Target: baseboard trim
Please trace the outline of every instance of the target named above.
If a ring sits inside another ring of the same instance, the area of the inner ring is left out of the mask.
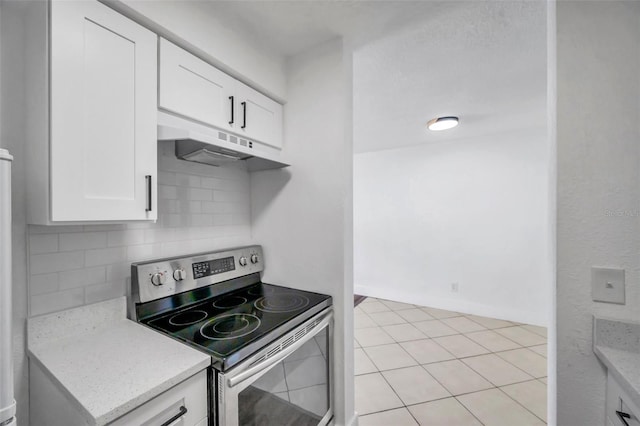
[[[548,322],[548,314],[543,312],[526,311],[504,307],[481,304],[459,299],[448,299],[431,296],[427,294],[408,294],[401,291],[397,288],[383,289],[369,287],[361,285],[354,285],[354,293],[365,296],[386,299],[406,303],[427,306],[442,309],[517,322],[542,326],[546,327]]]

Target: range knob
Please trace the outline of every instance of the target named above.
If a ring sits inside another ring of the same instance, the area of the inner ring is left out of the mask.
[[[241,256],[239,260],[239,264],[244,267],[245,266],[246,266],[248,262],[247,263],[247,258],[245,256]]]
[[[251,263],[256,264],[257,262],[258,264],[259,258],[257,254],[252,254],[250,257]]]
[[[173,278],[177,281],[181,281],[185,279],[186,279],[187,275],[185,270],[183,268],[179,268],[179,269],[174,270],[173,274]]]
[[[160,272],[156,272],[158,273],[154,273],[151,277],[151,283],[155,286],[159,286],[163,285],[166,281],[166,277],[164,273]]]

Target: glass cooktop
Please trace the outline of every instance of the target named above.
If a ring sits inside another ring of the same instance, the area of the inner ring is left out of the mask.
[[[193,304],[184,309],[180,309],[142,321],[147,325],[162,332],[207,352],[218,362],[213,362],[223,371],[250,354],[233,360],[235,354],[257,341],[262,337],[279,327],[301,316],[305,319],[319,310],[312,309],[321,305],[320,309],[331,304],[331,296],[267,284],[260,283]],[[260,345],[257,350],[265,345]]]

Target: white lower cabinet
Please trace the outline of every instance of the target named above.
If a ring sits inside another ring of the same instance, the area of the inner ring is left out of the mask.
[[[111,426],[126,426],[130,425],[151,426],[165,425],[169,426],[199,426],[207,424],[207,373],[203,371],[130,412],[112,423]]]
[[[616,379],[609,373],[607,376],[606,401],[606,426],[640,426],[640,408],[622,388]]]
[[[113,426],[206,426],[208,422],[207,374],[205,370],[180,383],[107,424]],[[89,421],[75,400],[71,400],[67,393],[43,371],[39,364],[30,362],[30,412],[31,424],[41,426],[80,426],[96,424],[98,421]],[[105,401],[109,401],[110,395],[104,395]]]

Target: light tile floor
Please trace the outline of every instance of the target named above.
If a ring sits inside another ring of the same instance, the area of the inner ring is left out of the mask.
[[[368,298],[355,308],[355,402],[360,426],[392,426],[426,425],[432,426],[503,425],[511,424],[521,426],[546,424],[546,361],[547,341],[546,328],[373,298]]]

